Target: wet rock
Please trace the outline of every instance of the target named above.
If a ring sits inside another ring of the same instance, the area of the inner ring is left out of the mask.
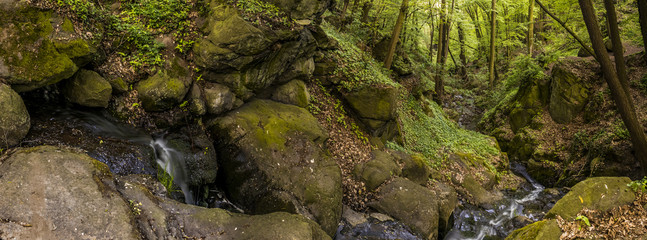
[[[318,222],[329,235],[334,235],[341,216],[342,205],[341,174],[339,167],[321,147],[327,137],[326,133],[311,114],[304,109],[267,100],[255,100],[244,105],[235,111],[209,122],[207,125],[213,136],[217,136],[215,141],[221,161],[222,173],[226,185],[226,189],[232,201],[241,205],[252,214],[260,214],[278,211],[298,213]]]
[[[448,185],[438,182],[432,186],[432,189],[435,194],[438,200],[439,212],[438,210],[439,218],[439,224],[438,229],[440,234],[444,235],[452,229],[453,215],[454,211],[458,205],[458,197],[457,193],[454,188]]]
[[[163,111],[168,110],[175,106],[179,105],[184,97],[188,92],[191,81],[190,73],[180,58],[176,58],[165,64],[169,65],[167,69],[161,71],[149,78],[139,82],[135,86],[135,90],[139,92],[139,97],[142,103],[142,107],[147,111]]]
[[[395,178],[392,182],[381,188],[377,202],[369,203],[370,207],[389,215],[402,222],[425,239],[436,239],[438,236],[439,212],[439,208],[436,194],[424,187],[403,178]]]
[[[93,48],[84,40],[72,32],[68,32],[62,27],[64,19],[49,12],[27,6],[23,2],[9,0],[4,4],[5,8],[0,9],[0,18],[4,20],[0,24],[3,33],[0,37],[0,78],[2,78],[18,92],[30,91],[45,86],[56,83],[72,76],[83,62],[79,60],[93,54]]]
[[[22,99],[18,94],[7,85],[0,83],[0,109],[3,109],[0,112],[0,148],[8,148],[19,143],[27,134],[30,128],[30,116]]]
[[[355,177],[365,183],[368,190],[374,190],[378,187],[383,183],[395,176],[399,176],[401,173],[400,165],[396,164],[395,160],[392,156],[385,152],[378,150],[372,151],[372,158],[368,162],[359,164],[355,166],[353,173]]]
[[[532,219],[522,215],[518,215],[520,216],[515,216],[512,221],[513,227],[517,229],[520,228],[521,228],[530,224],[533,223]]]
[[[223,85],[214,83],[206,83],[203,92],[205,102],[205,106],[208,113],[211,114],[217,115],[232,109],[236,100],[236,96],[232,93],[230,89]]]
[[[20,149],[13,153],[0,164],[0,203],[0,219],[11,220],[0,222],[0,239],[36,239],[40,238],[71,239],[81,237],[104,239],[139,239],[130,208],[116,190],[112,176],[106,165],[83,154],[50,146],[43,146],[27,149]]]
[[[560,239],[562,232],[556,220],[545,220],[536,222],[525,227],[514,231],[505,239],[507,240],[556,240]]]
[[[74,77],[66,81],[63,91],[67,100],[80,105],[90,107],[107,107],[112,93],[112,89],[111,84],[97,73],[93,71],[81,69],[74,76]]]
[[[216,151],[211,141],[204,131],[199,130],[199,127],[190,126],[192,127],[184,127],[174,133],[169,134],[166,138],[168,146],[180,153],[186,166],[187,178],[187,184],[190,186],[200,186],[214,183],[216,179],[218,168]]]
[[[546,218],[554,218],[559,215],[566,220],[571,220],[575,218],[577,213],[586,208],[593,210],[597,210],[602,212],[607,211],[615,207],[632,203],[635,198],[635,193],[626,185],[632,181],[626,177],[596,177],[589,178],[573,186],[570,192],[557,202],[553,208],[546,214]]]
[[[310,99],[310,95],[304,82],[300,80],[293,80],[277,88],[272,95],[272,100],[286,104],[290,104],[304,108],[308,106]]]
[[[476,205],[484,207],[490,207],[496,202],[501,200],[502,196],[501,192],[495,190],[489,191],[484,188],[473,176],[469,175],[463,176],[462,181],[454,177],[453,177],[452,181],[456,184],[460,184],[464,189],[459,189],[464,197],[465,196],[469,199]]]
[[[590,91],[586,79],[582,79],[576,74],[572,68],[572,63],[562,62],[557,64],[556,64],[552,71],[552,77],[551,92],[549,110],[551,116],[554,121],[558,123],[569,123],[581,112],[588,101]]]

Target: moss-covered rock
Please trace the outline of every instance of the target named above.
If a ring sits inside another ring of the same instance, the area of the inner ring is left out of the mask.
[[[230,212],[219,208],[204,208],[178,203],[163,196],[162,187],[152,179],[137,174],[117,178],[117,185],[120,192],[125,198],[133,203],[133,208],[138,212],[136,218],[139,229],[144,239],[180,239],[188,236],[200,239],[301,239],[323,240],[331,239],[316,223],[300,215],[279,212],[260,215],[248,215]]]
[[[556,220],[542,220],[529,225],[520,229],[513,231],[505,240],[559,240],[562,232]]]
[[[293,80],[277,88],[272,95],[272,100],[273,100],[287,104],[290,104],[304,108],[308,106],[310,99],[310,95],[304,82],[300,80]]]
[[[541,113],[543,108],[548,102],[550,95],[549,91],[550,89],[550,82],[542,78],[526,79],[522,82],[512,103],[509,115],[510,128],[515,132],[531,123],[534,117]]]
[[[381,188],[377,202],[370,203],[369,205],[380,212],[387,214],[402,222],[418,234],[425,239],[434,239],[438,238],[439,214],[439,208],[438,197],[435,193],[424,187],[403,178],[395,178],[392,182]]]
[[[573,186],[570,192],[557,202],[550,211],[546,214],[545,218],[553,218],[560,216],[567,220],[573,220],[580,211],[584,208],[601,211],[602,212],[607,211],[617,206],[629,204],[635,200],[635,193],[626,185],[632,181],[626,177],[593,177],[585,180]]]
[[[238,13],[236,9],[227,5],[222,5],[216,1],[210,2],[210,11],[203,31],[205,32],[206,38],[199,39],[194,46],[195,60],[198,65],[204,68],[216,70],[233,69],[240,70],[255,60],[263,56],[256,56],[271,45],[272,41],[262,31],[243,19]]]
[[[205,101],[203,97],[203,95],[201,87],[197,84],[193,84],[188,94],[189,102],[188,101],[189,107],[189,111],[193,114],[199,116],[201,116],[207,113],[207,109]]]
[[[399,94],[398,89],[388,86],[370,86],[372,87],[367,87],[351,92],[344,94],[343,97],[354,111],[358,113],[359,117],[363,119],[386,121],[392,120],[395,116]]]
[[[419,154],[410,155],[403,152],[398,151],[391,154],[394,156],[398,163],[402,165],[402,176],[416,183],[420,184],[424,184],[428,181],[431,174],[431,170],[423,156]]]
[[[341,216],[342,205],[341,174],[339,167],[322,147],[323,142],[327,139],[327,134],[314,117],[306,110],[292,105],[288,105],[267,100],[254,100],[220,118],[216,118],[207,124],[212,136],[216,136],[216,146],[221,160],[220,165],[223,169],[222,173],[227,192],[233,201],[239,204],[252,214],[259,214],[280,211],[298,213],[318,222],[329,235],[334,235]]]
[[[396,163],[394,158],[389,154],[382,151],[376,150],[372,152],[372,157],[370,161],[360,164],[356,165],[353,171],[355,177],[365,183],[368,190],[374,190],[378,187],[383,183],[395,176],[399,176],[401,172],[400,166]]]
[[[578,115],[582,111],[588,100],[590,91],[585,79],[581,79],[574,71],[575,71],[569,63],[557,63],[552,71],[552,77],[551,92],[549,110],[551,116],[554,121],[558,123],[568,123]]]
[[[176,58],[165,64],[167,68],[158,72],[149,78],[139,82],[135,86],[135,90],[139,92],[139,97],[142,103],[142,107],[147,111],[165,111],[181,103],[188,91],[191,83],[191,79],[190,74],[180,59]]]
[[[284,74],[280,77],[282,81],[286,81],[294,79],[310,79],[312,76],[315,69],[315,63],[312,57],[308,56],[303,58],[295,60],[293,64],[287,68]]]
[[[127,202],[117,193],[112,176],[106,165],[86,155],[50,146],[41,146],[33,148],[19,150],[4,160],[0,169],[0,203],[0,218],[12,220],[0,222],[0,238],[31,239],[35,238],[64,239],[74,239],[82,236],[92,239],[140,239],[137,229],[132,218],[133,214]],[[24,225],[29,223],[30,227]]]
[[[112,89],[111,84],[96,72],[82,69],[75,74],[74,77],[66,81],[63,89],[66,99],[71,102],[84,106],[93,107],[107,107],[112,93]]]
[[[27,134],[30,128],[30,117],[22,98],[13,90],[7,85],[0,83],[0,109],[3,109],[0,112],[0,148],[6,148],[18,144]]]
[[[263,0],[269,3],[271,3],[280,8],[287,13],[294,19],[315,19],[325,11],[329,5],[331,1],[329,0]]]
[[[236,96],[232,93],[230,89],[223,85],[214,83],[206,83],[202,93],[204,96],[205,106],[208,113],[216,115],[227,111],[232,109],[236,100]]]
[[[171,133],[166,138],[169,147],[180,153],[188,174],[187,179],[187,184],[190,186],[195,186],[197,187],[210,184],[215,183],[218,169],[216,150],[206,133],[198,130],[194,127],[185,127],[180,129],[177,133]]]
[[[61,81],[70,77],[77,71],[78,67],[74,62],[93,54],[93,49],[86,41],[72,33],[66,33],[64,38],[60,36],[63,20],[60,16],[53,15],[50,11],[46,11],[24,5],[24,2],[14,2],[10,8],[0,10],[0,16],[3,20],[0,26],[4,31],[0,38],[0,78],[4,78],[16,91],[21,92],[28,91]]]

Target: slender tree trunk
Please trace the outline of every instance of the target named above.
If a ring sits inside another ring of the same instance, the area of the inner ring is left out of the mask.
[[[433,61],[433,48],[435,28],[434,27],[434,16],[431,16],[430,27],[430,38],[429,53],[430,61]]]
[[[462,76],[466,76],[466,65],[467,63],[465,49],[465,40],[464,31],[463,27],[461,23],[457,23],[458,25],[458,34],[460,45],[460,51],[459,56],[461,65],[460,68],[460,75]]]
[[[394,56],[395,51],[399,37],[403,24],[405,15],[407,10],[408,0],[403,0],[402,3],[398,17],[392,34],[388,52],[387,53],[384,64],[385,68],[390,69],[391,67]]]
[[[612,45],[616,65],[616,69],[619,80],[626,94],[630,96],[628,80],[625,63],[624,56],[624,51],[621,39],[617,22],[617,17],[613,0],[604,0],[604,4],[607,11],[607,21],[609,25],[609,32],[613,47]],[[633,103],[631,97],[629,97],[630,103],[633,108]]]
[[[363,7],[362,12],[361,22],[363,23],[367,23],[368,21],[370,11],[373,5],[373,1],[369,1],[365,3]]]
[[[578,0],[582,13],[597,59],[601,66],[604,77],[608,84],[612,94],[612,96],[625,125],[628,129],[635,153],[635,157],[640,162],[644,174],[647,167],[647,138],[642,127],[638,121],[634,108],[632,104],[631,96],[625,92],[616,72],[605,48],[602,35],[593,6],[590,0]]]
[[[582,41],[570,28],[566,26],[566,24],[549,11],[539,0],[535,0],[537,4],[541,7],[542,10],[550,16],[562,26],[571,36],[577,40],[580,44],[588,53],[596,58],[597,58],[593,50]]]
[[[528,55],[532,57],[533,52],[534,34],[534,9],[535,1],[533,0],[529,0],[528,25],[528,32],[527,41],[528,51]]]
[[[495,50],[496,32],[496,0],[492,0],[491,13],[491,21],[490,44],[490,48],[489,71],[489,84],[491,89],[495,88],[494,87],[495,79],[494,66],[496,59],[495,53],[496,49]]]
[[[637,0],[639,15],[639,21],[640,23],[642,36],[645,49],[647,49],[647,0]],[[645,50],[645,54],[644,55],[645,61],[647,61],[647,50]]]
[[[446,0],[441,0],[441,4],[439,26],[439,33],[437,55],[437,68],[435,78],[435,92],[434,99],[438,104],[442,106],[442,100],[444,93],[444,78],[443,80],[445,56],[444,52],[446,48],[445,45],[448,43],[445,38],[447,29],[445,26],[447,23]]]

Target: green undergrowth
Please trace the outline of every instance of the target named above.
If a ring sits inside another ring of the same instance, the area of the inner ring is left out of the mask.
[[[334,52],[338,61],[338,67],[334,72],[337,76],[341,76],[344,80],[339,84],[347,91],[351,91],[374,85],[386,85],[395,87],[399,87],[399,84],[395,82],[390,78],[391,72],[383,67],[382,63],[377,61],[371,56],[357,46],[360,40],[350,34],[338,32],[335,27],[325,22],[321,25],[326,34],[339,42],[339,49]]]
[[[490,137],[476,132],[462,129],[454,122],[449,120],[441,108],[434,102],[427,100],[422,104],[417,100],[412,97],[408,97],[398,112],[400,118],[403,137],[404,148],[422,154],[431,161],[432,166],[439,166],[447,157],[446,153],[459,153],[473,156],[482,160],[486,160],[499,155],[500,151]],[[393,146],[392,142],[389,146]]]
[[[295,26],[295,21],[286,13],[278,7],[270,3],[260,0],[229,0],[229,4],[233,5],[238,9],[239,9],[244,19],[257,26],[263,25],[272,28],[291,28]]]
[[[163,34],[171,34],[176,44],[175,49],[180,53],[185,53],[193,44],[194,34],[192,28],[192,23],[189,17],[190,12],[196,3],[191,0],[156,0],[122,1],[119,8],[113,11],[96,5],[93,1],[81,0],[49,0],[64,12],[68,13],[95,33],[96,38],[109,42],[109,50],[117,52],[124,58],[136,69],[146,69],[150,68],[154,71],[156,67],[161,67],[164,62],[163,50],[165,46],[155,40],[156,36]]]

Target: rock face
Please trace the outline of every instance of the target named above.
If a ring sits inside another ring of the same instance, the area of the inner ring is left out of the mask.
[[[281,212],[253,216],[228,212],[222,209],[214,208],[209,209],[178,203],[161,196],[159,190],[164,188],[154,181],[155,180],[138,175],[119,177],[117,181],[119,190],[125,198],[132,202],[138,226],[144,239],[176,239],[186,237],[200,239],[303,239],[324,240],[330,238],[317,224],[303,216]]]
[[[216,179],[218,168],[215,148],[204,132],[198,131],[193,127],[184,127],[177,132],[169,134],[166,138],[168,146],[176,150],[180,153],[186,168],[187,173],[191,173],[187,177],[187,184],[190,186],[199,186],[214,183]]]
[[[107,166],[85,155],[49,146],[44,146],[27,149],[20,149],[11,155],[0,164],[0,202],[0,218],[11,220],[0,222],[0,239],[45,239],[49,238],[60,239],[73,239],[81,236],[100,239],[139,239],[129,206],[116,191],[112,177]],[[32,227],[25,227],[26,223]]]
[[[277,88],[272,95],[272,100],[273,100],[287,104],[290,104],[304,108],[308,106],[310,100],[310,96],[308,91],[304,82],[300,80],[293,80]]]
[[[396,178],[390,183],[380,189],[379,200],[369,206],[381,212],[389,215],[402,222],[420,235],[425,239],[434,239],[438,238],[439,214],[439,204],[435,193],[422,186],[402,178]]]
[[[539,221],[517,230],[513,231],[505,240],[559,240],[562,233],[560,228],[556,220],[542,220],[544,221]]]
[[[552,71],[552,77],[551,92],[549,110],[551,116],[554,121],[558,123],[568,123],[571,121],[582,111],[588,100],[589,94],[589,88],[584,80],[578,77],[569,66],[570,64],[561,62],[555,65]]]
[[[614,207],[629,204],[635,200],[635,193],[626,185],[632,181],[626,177],[596,177],[594,178],[589,178],[573,186],[570,192],[557,202],[553,208],[546,214],[545,218],[552,218],[559,216],[567,220],[571,220],[575,218],[577,213],[581,211],[585,207],[589,209],[598,210],[603,212],[611,209]]]
[[[27,134],[30,128],[30,116],[21,97],[13,90],[8,86],[0,83],[0,109],[3,109],[0,112],[0,148],[6,148],[18,144]]]
[[[85,70],[80,70],[75,74],[73,78],[67,81],[63,89],[66,99],[71,102],[84,106],[91,107],[107,107],[112,93],[112,89],[111,84],[97,73],[93,71]]]
[[[355,169],[353,171],[354,175],[363,182],[365,183],[368,190],[374,190],[378,187],[383,183],[391,178],[391,177],[400,175],[401,171],[400,166],[396,164],[395,160],[392,156],[385,152],[376,150],[377,151],[373,151],[371,160],[365,163],[356,165]]]
[[[14,1],[5,1],[4,7],[0,11],[0,16],[3,20],[0,27],[4,31],[0,38],[0,76],[18,92],[28,91],[58,82],[73,75],[84,61],[80,61],[91,55],[94,51],[87,42],[74,34],[72,30],[62,28],[65,19],[52,15],[52,11],[45,11],[24,6],[22,2]]]
[[[267,0],[265,1],[271,3],[280,8],[284,10],[285,12],[290,14],[292,18],[297,19],[312,19],[324,12],[330,3],[330,0]]]
[[[334,235],[341,215],[342,206],[341,173],[337,165],[322,148],[321,144],[327,139],[327,135],[314,117],[304,109],[267,100],[254,100],[223,117],[213,120],[208,126],[212,136],[216,136],[216,145],[220,158],[224,159],[221,163],[223,177],[232,200],[245,208],[251,213],[260,214],[278,211],[298,213],[318,222],[329,235]]]
[[[142,107],[147,111],[163,111],[168,110],[177,105],[179,105],[184,97],[188,92],[191,80],[188,70],[176,58],[170,63],[166,63],[171,66],[167,70],[163,70],[145,80],[138,82],[135,86],[135,90],[137,90],[142,103]]]
[[[207,83],[204,89],[203,94],[204,96],[206,109],[208,113],[216,115],[232,109],[236,100],[235,96],[230,90],[230,89],[223,85],[214,83]]]

